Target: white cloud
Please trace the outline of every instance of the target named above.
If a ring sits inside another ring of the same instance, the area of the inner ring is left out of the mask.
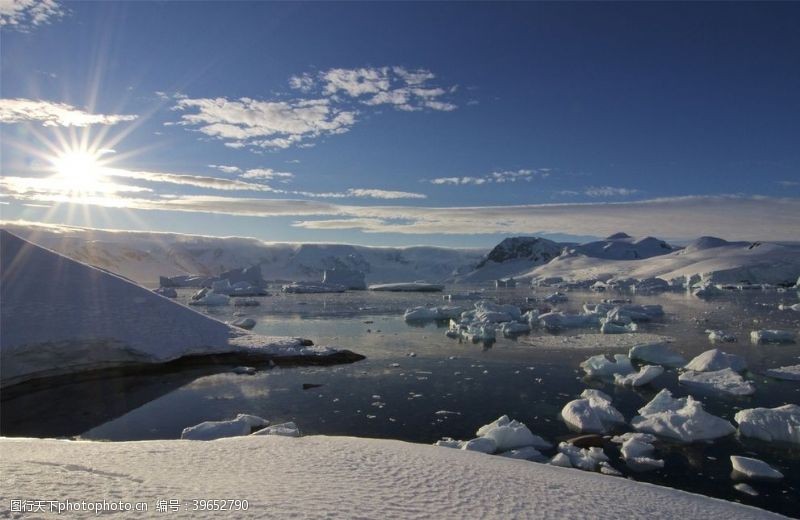
[[[376,189],[349,189],[347,192],[348,196],[355,197],[373,198],[382,199],[424,199],[428,197],[423,194],[411,192],[399,191],[392,191]]]
[[[67,13],[61,4],[55,0],[0,0],[0,27],[9,28],[13,28],[22,31],[26,31],[33,27],[44,25],[61,18]]]
[[[175,109],[189,112],[182,115],[180,124],[197,127],[200,132],[226,141],[226,145],[236,148],[247,146],[266,148],[287,148],[306,139],[347,132],[356,120],[356,112],[333,107],[328,99],[312,99],[287,102],[283,101],[260,101],[248,98],[241,98],[237,100],[200,98],[200,99],[185,98],[178,100]]]
[[[214,177],[194,175],[144,171],[138,171],[115,168],[103,168],[100,173],[107,176],[130,178],[150,182],[165,183],[203,188],[215,190],[235,191],[260,191],[271,192],[275,190],[267,185],[235,180]]]
[[[209,164],[208,167],[216,169],[225,173],[229,173],[229,174],[241,172],[240,168],[236,166],[225,165],[221,165]]]
[[[248,169],[239,176],[246,179],[257,179],[272,180],[277,179],[288,180],[294,178],[294,174],[289,172],[282,172],[267,168],[257,168],[253,169]]]
[[[426,182],[436,185],[481,185],[491,183],[499,184],[508,183],[512,183],[520,181],[530,182],[536,178],[544,178],[550,175],[550,169],[540,169],[536,170],[530,169],[520,169],[516,170],[507,170],[495,171],[483,176],[443,177],[431,179]]]
[[[640,190],[629,188],[625,188],[605,186],[601,186],[599,187],[589,187],[584,190],[584,194],[591,197],[603,197],[626,196],[632,195],[638,193]]]
[[[41,122],[43,126],[72,126],[83,127],[96,124],[105,125],[112,125],[120,122],[136,120],[138,116],[134,115],[117,115],[93,114],[64,103],[17,98],[15,99],[0,99],[0,122],[7,123],[16,123],[28,121],[36,121]]]

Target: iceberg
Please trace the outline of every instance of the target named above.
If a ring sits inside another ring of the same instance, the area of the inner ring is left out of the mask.
[[[675,400],[667,389],[663,389],[646,405],[638,410],[640,415],[633,418],[631,424],[635,430],[688,443],[714,439],[732,434],[735,430],[732,424],[725,420],[704,411],[701,403],[689,396]]]
[[[415,307],[406,310],[403,317],[405,321],[432,321],[440,319],[438,309],[434,308],[419,307]]]
[[[255,431],[252,435],[274,435],[288,437],[301,437],[300,430],[294,422],[288,422],[265,427],[265,428]]]
[[[242,318],[232,321],[231,325],[247,330],[250,330],[254,328],[256,324],[255,320],[251,318]]]
[[[461,449],[468,451],[477,451],[482,453],[491,454],[495,453],[498,450],[495,442],[492,438],[479,437],[474,439],[467,441],[462,445]]]
[[[409,283],[400,283],[378,284],[371,285],[368,287],[370,291],[407,292],[440,292],[444,290],[444,285],[421,282],[411,282]]]
[[[779,442],[800,444],[800,406],[792,403],[774,408],[756,408],[742,410],[736,413],[734,419],[738,424],[740,435],[756,438],[768,442]]]
[[[732,455],[730,459],[733,470],[733,478],[738,479],[751,479],[778,480],[782,479],[784,475],[765,462],[758,459]]]
[[[612,437],[611,441],[615,443],[621,444],[620,451],[623,459],[630,468],[636,471],[648,471],[664,467],[664,459],[657,459],[652,456],[654,454],[655,448],[653,444],[656,440],[655,436],[649,434],[628,432],[624,434]]]
[[[553,304],[567,302],[568,298],[566,294],[559,292],[555,292],[543,298],[543,301]]]
[[[785,366],[773,369],[769,369],[764,372],[764,374],[770,377],[778,379],[796,381],[800,381],[800,364],[797,365]]]
[[[342,293],[346,291],[345,287],[340,285],[328,284],[323,283],[298,281],[281,287],[281,291],[285,293],[298,294],[310,294],[333,293]]]
[[[753,343],[761,344],[764,343],[795,343],[795,334],[793,331],[783,330],[767,330],[763,329],[752,331],[750,336]]]
[[[204,289],[194,296],[188,303],[189,305],[196,306],[224,306],[229,304],[230,300],[229,296],[222,294],[217,294],[212,291],[208,291]]]
[[[586,389],[581,395],[581,399],[574,400],[566,404],[561,411],[561,417],[570,429],[580,432],[593,433],[604,433],[615,427],[626,422],[621,413],[612,406],[610,397],[603,392]]]
[[[746,380],[739,374],[730,368],[727,368],[715,371],[707,371],[703,372],[690,370],[680,374],[678,379],[681,384],[696,390],[707,392],[718,392],[732,395],[741,396],[752,395],[756,390],[752,382]]]
[[[601,354],[590,357],[579,365],[586,373],[590,377],[611,377],[617,374],[628,374],[634,371],[629,358],[622,354],[615,354],[613,361]]]
[[[558,451],[569,459],[570,467],[577,468],[586,471],[597,471],[600,464],[609,462],[609,458],[604,453],[602,448],[596,447],[592,447],[587,449],[583,448],[579,448],[566,442],[561,442],[558,446]]]
[[[207,441],[221,438],[248,435],[255,430],[269,426],[269,421],[256,416],[244,414],[239,414],[235,419],[224,421],[207,421],[194,426],[184,428],[181,434],[181,439],[190,440],[198,440]]]
[[[615,384],[622,386],[642,386],[650,383],[664,372],[664,368],[658,365],[646,365],[641,368],[639,372],[631,373],[626,375],[618,374],[613,375]]]
[[[672,367],[683,366],[686,362],[684,357],[674,352],[664,343],[656,343],[654,344],[635,345],[629,350],[628,357],[632,360],[637,360],[660,365]]]
[[[599,322],[599,317],[595,314],[569,314],[561,312],[550,312],[538,316],[539,323],[547,329],[553,331],[557,331],[563,329],[587,327],[596,326]]]
[[[349,290],[366,290],[367,286],[365,280],[365,272],[343,268],[324,269],[322,284],[326,284],[342,286]]]
[[[479,438],[485,438],[492,439],[496,446],[496,450],[502,452],[527,447],[531,447],[545,449],[552,447],[551,444],[540,437],[532,433],[525,424],[515,420],[510,420],[507,415],[504,415],[492,422],[479,428],[476,434]]]
[[[735,342],[736,340],[735,336],[726,332],[722,330],[716,330],[708,329],[705,331],[708,335],[709,340],[713,343],[720,342]]]
[[[511,337],[530,332],[531,328],[527,323],[513,321],[504,323],[500,326],[500,330],[504,336]]]
[[[684,368],[688,370],[699,371],[716,371],[729,368],[737,372],[741,372],[747,369],[747,364],[744,358],[740,356],[726,353],[717,349],[712,349],[702,353],[691,360]]]

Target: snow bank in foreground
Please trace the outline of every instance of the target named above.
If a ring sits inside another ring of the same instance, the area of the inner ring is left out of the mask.
[[[309,347],[309,342],[296,338],[272,338],[254,335],[203,315],[122,278],[64,257],[25,241],[0,229],[0,302],[0,386],[7,386],[35,378],[103,368],[165,362],[186,356],[228,353],[262,357],[312,357],[353,354],[328,347]]]
[[[650,520],[699,517],[748,519],[781,517],[756,508],[653,485],[518,460],[388,440],[314,436],[294,438],[269,436],[240,437],[209,442],[151,441],[117,443],[19,439],[0,439],[0,474],[14,486],[0,486],[0,503],[9,505],[11,498],[86,499],[102,500],[101,490],[113,488],[115,500],[148,501],[152,512],[157,499],[232,498],[249,500],[248,518],[328,517],[353,518],[610,518],[645,516]],[[171,518],[219,518],[219,512],[180,512],[167,514]],[[141,513],[121,513],[113,518],[142,518]]]

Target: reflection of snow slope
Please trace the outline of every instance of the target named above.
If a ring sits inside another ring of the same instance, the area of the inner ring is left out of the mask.
[[[3,227],[32,242],[56,251],[76,260],[108,270],[144,284],[158,284],[158,276],[197,275],[217,275],[226,270],[260,264],[264,278],[268,280],[321,281],[325,269],[346,269],[364,272],[368,283],[398,282],[422,279],[433,282],[446,280],[458,267],[477,264],[485,250],[466,250],[431,247],[384,248],[333,244],[302,244],[268,243],[254,239],[235,237],[222,238],[164,233],[132,232],[119,232],[55,226],[7,224]]]
[[[208,441],[75,442],[54,440],[0,439],[0,472],[13,486],[0,487],[0,499],[5,504],[23,497],[45,497],[50,500],[69,499],[102,500],[97,491],[113,488],[113,501],[147,501],[152,512],[157,499],[186,499],[188,508],[165,515],[171,518],[220,518],[220,511],[191,511],[191,498],[247,499],[250,507],[244,516],[251,518],[467,518],[686,518],[783,518],[763,510],[654,485],[599,474],[466,451],[387,440],[316,436],[295,438],[266,435]],[[121,513],[123,518],[141,518],[141,513]]]
[[[38,377],[127,364],[165,362],[185,356],[238,351],[257,352],[266,355],[311,355],[330,353],[326,348],[304,347],[301,340],[289,338],[278,339],[252,335],[205,316],[119,277],[64,257],[25,241],[0,229],[2,280],[0,291],[0,371],[3,386]]]

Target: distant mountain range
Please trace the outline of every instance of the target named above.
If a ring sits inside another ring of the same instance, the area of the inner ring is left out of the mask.
[[[163,233],[110,231],[58,226],[6,223],[2,227],[38,244],[80,261],[114,272],[145,285],[156,286],[159,276],[194,275],[213,276],[230,269],[259,264],[265,279],[273,281],[321,281],[325,269],[344,268],[365,272],[367,283],[387,283],[420,280],[431,282],[480,283],[511,277],[522,280],[551,277],[574,281],[659,277],[667,281],[682,280],[688,277],[719,283],[794,283],[800,274],[800,244],[733,242],[713,237],[702,237],[681,248],[654,237],[635,238],[619,232],[604,239],[581,244],[556,242],[540,237],[507,237],[488,252],[478,249],[456,249],[425,246],[411,247],[373,247],[337,244],[306,244],[272,243],[241,237],[212,237]]]

